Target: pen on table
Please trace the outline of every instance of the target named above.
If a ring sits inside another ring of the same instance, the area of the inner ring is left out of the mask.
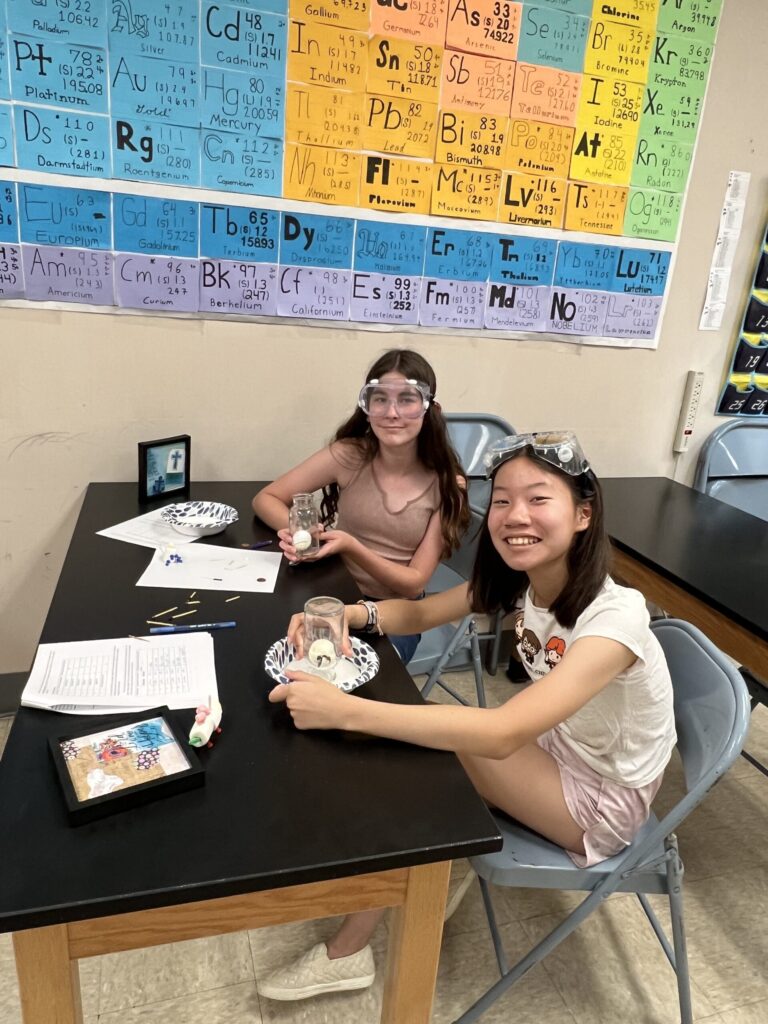
[[[254,550],[266,547],[272,544],[274,540],[267,540],[263,541],[254,543],[245,543],[241,544],[242,548]]]
[[[162,634],[223,629],[233,628],[238,624],[234,621],[225,621],[227,622],[205,623],[198,623],[194,624],[154,627],[149,630],[150,634]]]

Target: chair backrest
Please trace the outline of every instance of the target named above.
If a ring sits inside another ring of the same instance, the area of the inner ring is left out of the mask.
[[[678,737],[678,748],[682,761],[687,791],[696,804],[712,784],[726,770],[739,754],[747,733],[750,708],[748,691],[741,675],[725,655],[697,628],[686,622],[673,618],[653,621],[651,628],[661,645],[668,664],[673,686],[675,719]]]
[[[471,517],[469,525],[458,550],[442,563],[456,573],[464,580],[468,580],[471,575],[473,567],[483,520],[483,516],[476,509],[471,509]]]
[[[492,443],[517,432],[512,426],[501,418],[492,414],[478,413],[444,413],[450,439],[455,449],[467,477],[470,505],[472,509],[483,513],[488,505],[491,490],[489,482],[485,478],[484,454]]]
[[[732,420],[717,428],[704,443],[700,452],[693,488],[768,521],[768,422]]]

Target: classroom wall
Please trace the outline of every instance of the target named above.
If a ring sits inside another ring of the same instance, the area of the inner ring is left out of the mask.
[[[206,320],[185,320],[0,308],[0,673],[29,668],[88,481],[136,480],[136,441],[182,433],[191,433],[193,479],[269,479],[318,447],[350,411],[366,366],[389,345],[416,346],[436,367],[440,400],[446,410],[496,412],[522,430],[569,426],[576,430],[600,475],[663,475],[690,483],[700,443],[723,420],[712,415],[741,317],[768,208],[768,137],[763,130],[759,100],[766,86],[760,54],[768,52],[768,7],[763,0],[726,0],[659,348],[655,351],[583,347],[554,341],[530,342],[411,333],[386,333]],[[727,177],[730,169],[752,172],[752,182],[723,325],[717,333],[697,331]],[[688,369],[705,371],[704,394],[690,451],[676,460],[670,450]]]

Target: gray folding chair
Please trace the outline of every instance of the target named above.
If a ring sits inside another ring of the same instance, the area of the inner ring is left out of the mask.
[[[749,705],[745,682],[730,662],[696,627],[677,619],[656,620],[651,627],[662,645],[671,673],[679,751],[684,771],[686,794],[660,822],[653,813],[627,850],[588,869],[577,868],[564,850],[503,816],[496,817],[505,842],[501,851],[470,860],[478,875],[501,976],[500,980],[453,1024],[469,1024],[477,1019],[524,974],[567,937],[611,892],[635,892],[676,974],[682,1024],[693,1022],[682,901],[683,868],[674,831],[737,758],[748,729]],[[510,887],[552,888],[589,892],[579,906],[510,970],[506,961],[487,883]],[[672,946],[647,901],[646,893],[668,895],[672,925]]]
[[[768,522],[768,421],[729,420],[711,433],[700,450],[694,482],[694,488]],[[748,668],[741,668],[750,694],[752,711],[760,704],[768,707],[768,684],[762,679],[752,674]],[[768,768],[746,750],[741,755],[767,777]]]
[[[732,420],[725,423],[712,432],[700,450],[694,482],[694,488],[764,520],[768,521],[768,421],[760,422],[749,420]]]
[[[486,480],[483,456],[492,443],[517,432],[510,424],[501,418],[492,414],[480,413],[444,413],[450,439],[462,465],[467,482],[469,501],[472,510],[484,515],[489,503],[491,488],[490,482]]]

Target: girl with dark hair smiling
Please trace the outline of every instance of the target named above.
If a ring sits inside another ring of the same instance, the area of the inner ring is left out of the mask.
[[[262,520],[279,531],[280,546],[291,562],[298,558],[287,524],[293,494],[323,490],[321,509],[323,525],[318,558],[339,553],[364,594],[376,598],[419,598],[440,560],[456,549],[469,522],[469,510],[464,495],[460,464],[450,442],[442,413],[435,399],[437,384],[434,370],[420,354],[405,348],[386,351],[369,369],[354,414],[338,428],[330,444],[265,487],[253,499],[253,509]],[[404,662],[411,659],[420,638],[418,632],[402,635],[395,632],[388,635]]]
[[[486,458],[493,487],[470,583],[413,604],[401,601],[346,607],[347,627],[423,631],[475,612],[522,611],[517,648],[531,683],[497,708],[389,704],[344,693],[328,682],[304,673],[287,673],[293,681],[273,688],[269,700],[286,704],[297,728],[351,730],[456,752],[479,793],[486,801],[564,848],[578,865],[590,865],[613,855],[629,844],[645,821],[676,740],[671,681],[641,593],[618,585],[608,575],[608,551],[600,486],[574,435],[568,431],[511,436],[493,446]],[[375,977],[369,939],[383,911],[368,911],[349,916],[328,944],[320,943],[295,963],[258,982],[259,993],[275,999],[299,999],[322,992],[369,986]],[[303,615],[292,618],[288,635],[302,652]]]

